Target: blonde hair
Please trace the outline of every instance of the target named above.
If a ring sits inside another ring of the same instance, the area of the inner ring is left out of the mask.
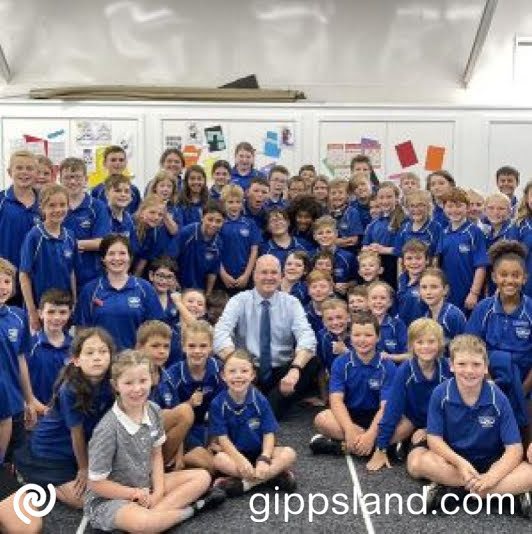
[[[428,218],[430,218],[432,214],[433,209],[433,205],[431,196],[429,192],[425,190],[420,190],[413,191],[405,196],[405,200],[406,206],[409,207],[412,203],[419,202],[424,204],[428,209]]]
[[[146,365],[151,376],[153,375],[154,369],[154,365],[151,360],[143,351],[139,350],[128,349],[119,353],[116,358],[111,367],[111,378],[115,383],[125,371],[134,367],[142,365]]]
[[[144,198],[139,207],[136,213],[135,218],[137,226],[137,234],[140,244],[144,241],[148,229],[148,225],[142,220],[141,215],[143,211],[157,205],[164,207],[165,203],[161,198],[154,194],[150,194]]]
[[[337,225],[336,221],[333,217],[329,215],[324,216],[320,217],[316,220],[314,222],[312,226],[313,233],[314,233],[324,228],[331,228],[335,231],[337,231]]]
[[[434,335],[438,342],[439,355],[443,354],[444,346],[444,334],[442,326],[438,322],[433,319],[427,318],[418,318],[412,322],[408,328],[408,348],[410,353],[415,356],[413,347],[415,342],[420,338],[427,335]]]
[[[474,200],[474,199],[478,199],[482,201],[483,202],[485,202],[485,198],[478,190],[474,189],[468,189],[466,192],[471,202],[475,201]]]
[[[327,298],[320,306],[320,312],[323,314],[327,310],[332,310],[340,308],[344,310],[347,314],[348,311],[347,304],[345,301],[338,298]]]
[[[401,174],[399,180],[401,185],[405,179],[409,178],[415,180],[419,187],[421,187],[421,180],[419,176],[415,173],[411,172],[406,172]]]
[[[385,288],[388,294],[390,300],[393,302],[394,296],[395,293],[393,289],[387,282],[379,280],[378,280],[371,282],[368,286],[368,298],[370,293],[370,292],[377,287],[381,286]]]
[[[244,197],[244,191],[239,185],[235,184],[228,184],[222,188],[221,194],[221,198],[224,202],[231,198],[237,198],[241,201]]]
[[[467,334],[457,335],[450,343],[449,346],[450,359],[452,363],[459,352],[467,352],[481,355],[486,363],[488,363],[488,359],[486,346],[483,340],[482,340],[476,336]]]
[[[15,266],[11,262],[4,258],[0,257],[0,273],[11,277],[13,284],[13,293],[15,290],[16,276],[17,270]]]
[[[172,205],[176,205],[178,200],[178,196],[177,183],[175,176],[170,172],[166,170],[159,170],[155,175],[150,184],[148,191],[148,195],[156,195],[156,192],[155,192],[157,185],[164,181],[169,181],[172,185],[172,193],[170,198],[170,202]]]
[[[384,181],[379,185],[378,191],[381,191],[383,189],[392,189],[397,201],[395,209],[390,214],[390,220],[389,227],[394,233],[398,230],[405,218],[405,213],[402,207],[399,202],[400,196],[400,190],[394,182],[388,181]]]
[[[136,340],[137,347],[143,348],[151,338],[157,336],[166,339],[171,339],[172,335],[172,331],[169,325],[159,320],[144,321],[137,331]]]
[[[252,359],[250,355],[246,350],[242,349],[236,349],[227,356],[224,362],[226,366],[228,362],[231,359],[236,359],[247,362],[253,367]]]
[[[307,275],[306,280],[307,286],[309,286],[315,282],[320,281],[325,281],[332,285],[333,284],[333,280],[330,274],[322,270],[314,269]]]
[[[365,249],[358,253],[357,259],[359,264],[365,259],[371,258],[377,261],[379,265],[382,265],[382,262],[380,254],[374,251],[368,250],[369,249]]]
[[[46,166],[49,170],[53,170],[53,163],[51,159],[43,155],[37,155],[35,159],[36,159],[37,164]]]
[[[485,202],[485,206],[486,206],[491,202],[498,202],[504,204],[507,209],[511,209],[511,202],[509,198],[505,195],[502,193],[498,192],[490,194],[486,197]]]
[[[524,188],[522,197],[518,205],[516,220],[516,224],[519,225],[526,219],[532,216],[532,211],[528,204],[528,197],[530,192],[532,188],[532,180],[526,183]]]
[[[186,343],[188,337],[192,335],[207,335],[210,341],[211,347],[213,343],[213,329],[211,325],[205,320],[195,320],[188,324],[183,326],[182,331],[182,346],[184,347]]]
[[[42,189],[39,194],[39,207],[42,209],[49,201],[52,196],[58,194],[63,194],[67,201],[67,206],[69,202],[68,191],[64,186],[57,184],[49,184]]]
[[[32,159],[35,165],[38,163],[34,154],[28,150],[17,150],[13,152],[12,152],[10,156],[9,163],[9,167],[7,168],[11,169],[14,159],[18,157],[23,157]]]

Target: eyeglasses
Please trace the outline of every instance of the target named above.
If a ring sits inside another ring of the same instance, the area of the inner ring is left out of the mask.
[[[176,279],[175,275],[173,274],[167,274],[159,273],[155,273],[154,278],[155,278],[162,281],[171,281]]]

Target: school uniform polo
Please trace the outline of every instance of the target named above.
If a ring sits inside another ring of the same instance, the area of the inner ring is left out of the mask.
[[[526,272],[529,273],[526,283],[523,290],[525,294],[532,297],[532,277],[530,273],[532,273],[532,218],[528,217],[519,223],[518,230],[518,240],[522,242],[526,246],[528,251],[526,259]]]
[[[290,254],[296,251],[308,252],[311,247],[309,243],[305,243],[301,238],[292,237],[290,242],[287,247],[283,247],[276,243],[273,238],[261,244],[259,250],[259,255],[264,255],[269,254],[275,256],[279,261],[281,265],[281,268],[283,268],[287,258]]]
[[[315,335],[317,335],[324,327],[323,319],[322,315],[318,313],[313,304],[312,299],[304,308],[306,315],[307,320]]]
[[[356,199],[350,202],[350,206],[356,209],[358,212],[361,224],[362,224],[363,234],[372,220],[369,202],[365,204],[361,203],[358,199]]]
[[[5,305],[0,306],[0,375],[2,375],[4,384],[4,390],[7,394],[7,398],[8,404],[3,406],[1,410],[5,418],[11,416],[21,413],[24,409],[24,399],[20,383],[20,375],[19,356],[27,354],[30,348],[30,335],[28,321],[26,312],[19,308]]]
[[[486,250],[484,234],[476,225],[466,220],[460,227],[454,231],[449,224],[443,231],[442,243],[441,268],[445,273],[449,283],[449,290],[448,301],[463,309],[465,299],[470,291],[476,269],[488,266],[489,262]]]
[[[231,172],[231,179],[230,183],[238,185],[245,191],[249,188],[251,180],[256,177],[261,178],[266,178],[264,174],[256,169],[252,168],[247,175],[241,175],[234,166]]]
[[[300,301],[303,306],[306,306],[310,301],[310,297],[308,293],[308,287],[305,281],[299,280],[292,287],[290,291],[290,295],[294,296]]]
[[[34,204],[28,208],[15,197],[14,187],[12,186],[0,193],[0,256],[10,261],[14,266],[18,268],[20,264],[21,244],[32,227],[40,221],[39,204],[37,194]]]
[[[251,247],[260,245],[262,237],[260,231],[252,220],[241,215],[236,218],[227,217],[221,229],[219,234],[225,253],[221,259],[221,262],[224,268],[233,278],[237,278],[243,274],[248,264],[251,253]]]
[[[193,288],[205,290],[207,275],[212,274],[217,275],[220,267],[220,263],[223,251],[223,243],[221,238],[218,234],[207,240],[201,230],[201,223],[194,223],[184,227],[178,236],[177,245],[177,259],[179,266],[179,280],[180,284],[183,289]]]
[[[110,285],[107,276],[102,276],[88,283],[81,292],[75,315],[75,321],[78,326],[100,326],[110,333],[119,349],[134,348],[136,341],[136,332],[142,323],[151,319],[163,319],[163,311],[159,299],[154,289],[147,281],[133,276],[129,276],[125,285],[120,289],[116,289]]]
[[[122,221],[115,217],[110,209],[108,209],[109,216],[111,221],[111,233],[123,235],[129,239],[130,245],[134,256],[137,254],[140,247],[138,240],[135,222],[132,215],[128,211],[124,211],[122,215]]]
[[[496,243],[501,240],[507,241],[508,240],[519,240],[519,232],[517,228],[511,220],[506,220],[503,224],[499,232],[496,235],[492,226],[489,226],[486,234],[486,249],[488,250]],[[486,282],[487,280],[487,295],[493,295],[497,289],[495,284],[492,279],[491,272],[492,274],[492,268],[490,265],[487,269]]]
[[[366,229],[362,242],[363,246],[369,245],[375,243],[388,247],[394,247],[397,233],[390,228],[390,217],[386,215],[382,215],[370,222]]]
[[[505,446],[521,443],[521,439],[517,425],[508,400],[496,385],[487,381],[483,382],[479,398],[473,406],[466,405],[462,399],[454,377],[435,388],[430,401],[428,415],[427,434],[441,437],[456,453],[484,471],[504,453]]]
[[[30,377],[33,392],[36,398],[43,404],[48,404],[52,398],[53,388],[61,370],[68,362],[70,358],[70,346],[72,342],[72,338],[69,334],[65,334],[63,342],[58,346],[53,345],[49,340],[44,330],[40,330],[31,340],[31,348],[26,355],[26,359]]]
[[[332,364],[329,388],[329,393],[343,393],[343,400],[345,405],[350,413],[363,412],[378,412],[381,402],[389,399],[392,383],[397,368],[391,360],[383,360],[378,352],[368,363],[364,363],[353,349],[348,352],[337,357]]]
[[[268,212],[274,209],[279,209],[284,210],[289,206],[289,202],[285,199],[281,198],[277,200],[276,200],[269,198],[264,202],[263,207]]]
[[[34,302],[37,307],[45,291],[52,288],[59,289],[71,292],[71,276],[80,263],[77,246],[77,242],[73,234],[64,227],[61,228],[59,237],[55,237],[48,232],[41,222],[29,231],[22,245],[20,271],[30,276]]]
[[[92,481],[108,480],[125,486],[139,488],[152,488],[152,460],[153,450],[162,446],[166,439],[159,408],[154,403],[147,401],[140,425],[134,421],[115,403],[98,425],[89,444],[89,456],[88,479]],[[110,531],[116,528],[114,518],[119,509],[131,503],[131,500],[107,499],[88,489],[85,496],[84,512],[88,517],[93,528]]]
[[[333,279],[335,283],[345,283],[354,279],[356,270],[356,258],[352,252],[336,247],[331,250],[333,253]],[[320,249],[316,249],[316,254],[320,252]]]
[[[415,320],[425,315],[427,307],[420,297],[419,280],[412,283],[407,272],[403,272],[399,278],[395,301],[396,304],[395,309],[399,318],[404,322],[407,327]]]
[[[444,301],[437,317],[433,317],[431,314],[430,309],[427,310],[424,316],[435,320],[442,326],[444,335],[444,343],[446,347],[453,338],[465,332],[466,326],[466,319],[464,313],[456,306],[446,301]],[[447,352],[447,347],[446,350],[446,356]]]
[[[191,203],[180,203],[176,208],[176,222],[178,222],[179,227],[182,228],[189,224],[196,223],[200,223],[202,219],[203,207],[203,202],[201,201]]]
[[[162,321],[166,323],[171,329],[170,355],[164,367],[169,367],[175,363],[183,359],[183,356],[181,348],[181,327],[179,311],[170,296],[171,291],[167,291],[167,304],[163,311],[163,316]]]
[[[153,228],[148,228],[143,240],[139,243],[139,247],[136,254],[136,258],[140,258],[150,262],[155,259],[164,255],[170,255],[175,254],[176,247],[174,243],[176,237],[171,235],[165,226],[163,225]]]
[[[485,298],[475,307],[466,325],[466,333],[474,334],[484,340],[489,351],[504,351],[510,353],[514,362],[520,369],[522,379],[532,367],[532,299],[525,295],[521,295],[521,303],[511,314],[507,314],[504,310],[500,299],[497,294],[492,297]]]
[[[64,221],[64,226],[73,233],[77,241],[102,238],[111,233],[111,223],[109,213],[104,203],[86,193],[81,203],[77,208],[69,210]],[[97,277],[101,272],[101,259],[98,251],[83,251],[80,255],[79,267],[76,271],[76,275],[78,287],[82,287],[87,282]]]
[[[380,422],[377,443],[378,448],[384,449],[388,447],[396,428],[403,415],[418,429],[427,427],[427,415],[429,403],[432,393],[439,384],[452,377],[448,361],[444,358],[438,358],[435,362],[435,366],[432,378],[427,378],[420,368],[418,358],[414,357],[413,359],[403,362],[397,369],[393,382],[390,395],[384,411],[383,417]]]
[[[216,200],[220,200],[221,198],[221,190],[216,189],[214,185],[209,189],[209,198]]]
[[[214,437],[227,436],[239,452],[252,457],[260,455],[262,451],[264,434],[276,433],[279,427],[268,401],[254,386],[250,386],[247,393],[243,404],[239,404],[234,401],[227,390],[220,392],[212,401],[209,412],[209,435]]]
[[[433,220],[440,224],[441,225],[442,229],[447,227],[450,222],[444,210],[439,204],[435,203],[433,205],[433,217],[432,215]]]
[[[343,341],[349,351],[352,347],[350,337],[348,333],[341,338],[336,334],[332,333],[325,328],[322,328],[317,334],[317,343],[316,354],[325,369],[330,372],[333,362],[337,358],[338,354],[333,353],[333,342]]]
[[[44,459],[57,460],[75,461],[74,451],[72,446],[71,429],[82,425],[86,441],[88,442],[96,426],[100,420],[113,404],[114,394],[109,380],[104,380],[99,384],[91,387],[90,397],[91,403],[89,412],[85,413],[75,407],[76,401],[76,393],[68,383],[64,383],[59,390],[57,400],[51,409],[39,421],[31,436],[30,445],[30,450],[35,457]]]
[[[243,207],[243,216],[253,221],[261,233],[265,232],[267,225],[267,211],[262,204],[261,208],[257,211],[252,210],[247,199],[245,199]]]
[[[126,209],[130,214],[134,215],[137,211],[141,201],[141,196],[140,192],[138,188],[134,183],[130,183],[131,191],[131,200]],[[95,186],[91,191],[91,196],[96,199],[97,199],[107,205],[107,197],[105,193],[105,181]]]
[[[338,235],[341,238],[345,238],[362,235],[364,231],[357,208],[348,204],[342,210],[330,211],[331,216],[336,220]]]
[[[379,340],[377,344],[377,351],[392,354],[401,354],[407,352],[407,329],[405,323],[399,318],[386,314],[380,326],[380,333]]]
[[[428,219],[418,230],[414,230],[412,220],[406,219],[401,226],[397,234],[394,251],[395,256],[401,257],[403,246],[409,241],[413,239],[417,239],[428,245],[428,249],[427,253],[429,258],[437,256],[441,253],[442,241],[442,228],[438,222],[433,219]]]

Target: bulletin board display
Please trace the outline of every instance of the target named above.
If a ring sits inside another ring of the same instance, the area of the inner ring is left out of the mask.
[[[3,118],[1,122],[2,134],[2,155],[4,187],[9,186],[10,181],[6,171],[9,165],[10,154],[14,151],[24,149],[39,155],[44,155],[50,158],[56,168],[65,157],[78,157],[85,161],[89,178],[89,185],[93,187],[104,180],[106,173],[103,167],[103,152],[108,145],[119,145],[125,150],[128,160],[127,173],[135,180],[140,171],[139,150],[140,119],[124,118],[103,119],[95,118]]]

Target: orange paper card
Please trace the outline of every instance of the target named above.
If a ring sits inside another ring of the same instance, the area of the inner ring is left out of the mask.
[[[427,148],[425,167],[425,170],[430,171],[438,171],[442,169],[445,152],[445,148],[443,147],[429,145]]]

